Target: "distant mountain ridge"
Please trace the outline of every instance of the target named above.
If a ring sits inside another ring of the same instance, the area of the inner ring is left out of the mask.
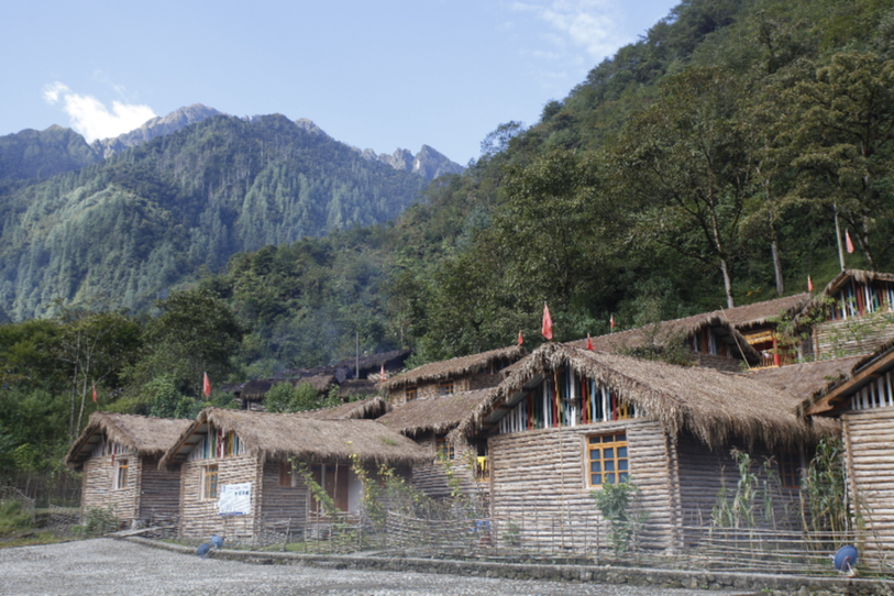
[[[99,162],[158,137],[168,135],[211,117],[226,114],[215,109],[197,103],[179,109],[169,114],[151,119],[138,128],[113,138],[101,139],[88,144],[82,136],[73,130],[54,125],[43,131],[27,129],[17,133],[0,137],[0,180],[9,179],[22,180],[32,178],[43,179]],[[377,155],[370,148],[363,151],[352,147],[367,159],[384,163],[400,170],[416,174],[428,180],[447,174],[461,174],[464,168],[429,146],[424,144],[416,156],[406,149],[398,148],[393,155]],[[323,135],[335,141],[310,119],[302,118],[294,122],[300,127],[310,133]],[[265,116],[251,116],[248,121],[256,120]]]
[[[202,271],[219,271],[235,253],[254,251],[268,245],[278,246],[358,226],[369,226],[391,221],[418,200],[428,181],[420,175],[364,158],[359,151],[314,129],[313,123],[292,121],[281,115],[241,118],[197,110],[192,117],[208,116],[172,132],[139,142],[162,129],[177,127],[192,116],[157,120],[129,141],[137,144],[124,149],[106,158],[77,169],[75,160],[62,161],[68,142],[81,150],[90,148],[79,136],[64,129],[25,134],[44,140],[43,146],[54,149],[62,173],[47,179],[18,181],[0,187],[0,307],[15,321],[47,314],[57,298],[65,305],[83,305],[101,299],[111,307],[142,309],[177,285],[194,281]],[[93,153],[86,152],[82,162],[89,162]],[[22,149],[13,143],[11,155]]]
[[[129,148],[140,145],[156,137],[176,132],[191,124],[197,123],[207,118],[224,113],[197,103],[179,109],[167,115],[151,119],[136,129],[113,138],[96,140],[90,146],[104,158],[108,158]]]

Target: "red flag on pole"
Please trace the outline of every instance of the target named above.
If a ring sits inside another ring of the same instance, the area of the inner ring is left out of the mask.
[[[552,327],[552,321],[550,313],[548,308],[547,303],[544,303],[544,307],[542,327],[542,336],[548,340],[552,340],[553,336]]]
[[[92,386],[92,398],[94,403],[97,403],[97,392],[96,387],[94,382]]]
[[[846,228],[845,235],[846,249],[848,253],[853,253],[854,251],[854,247],[851,238],[847,229]]]
[[[209,378],[206,371],[203,379],[203,394],[206,398],[211,396],[211,386]]]
[[[518,336],[518,344],[519,346],[523,345],[523,339],[522,332],[520,329]]]
[[[587,336],[587,341],[586,348],[587,350],[592,351],[594,350],[593,344],[589,332]]]
[[[811,292],[815,289],[814,288],[811,276],[809,274],[807,279],[808,285],[808,291]]]
[[[615,322],[613,316],[613,314],[611,314],[610,317],[610,328],[613,330],[615,326]]]

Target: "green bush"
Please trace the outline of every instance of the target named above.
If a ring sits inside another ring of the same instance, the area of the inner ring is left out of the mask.
[[[22,505],[20,501],[13,499],[0,500],[0,535],[8,534],[31,528],[34,520],[32,514]]]

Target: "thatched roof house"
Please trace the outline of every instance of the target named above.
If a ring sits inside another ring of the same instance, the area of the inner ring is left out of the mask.
[[[502,379],[501,371],[524,356],[526,352],[522,345],[513,346],[426,364],[392,377],[379,384],[380,390],[387,394],[392,404],[398,404],[415,399],[491,387],[499,383]]]
[[[783,492],[773,504],[796,506],[802,449],[809,449],[822,436],[836,431],[834,423],[810,424],[795,416],[796,396],[738,374],[730,374],[708,368],[684,366],[548,343],[514,366],[512,372],[449,436],[454,443],[486,437],[492,511],[495,517],[528,519],[532,512],[547,523],[580,528],[599,524],[589,494],[607,484],[631,479],[639,488],[649,519],[643,538],[646,546],[659,549],[679,548],[700,538],[705,520],[710,518],[727,471],[737,469],[731,450],[746,450],[756,459],[772,456],[779,466]],[[578,539],[588,540],[585,529]]]
[[[672,436],[684,430],[690,432],[711,448],[721,447],[732,437],[739,437],[750,442],[759,441],[772,445],[815,440],[818,430],[804,423],[794,414],[799,402],[795,396],[741,376],[726,374],[708,368],[679,366],[627,356],[586,350],[567,345],[550,343],[542,346],[530,355],[459,425],[458,432],[467,436],[482,428],[492,428],[523,395],[530,386],[540,383],[550,371],[569,366],[581,377],[595,381],[662,424]]]
[[[627,352],[634,353],[640,351],[660,353],[679,343],[685,346],[694,362],[700,365],[732,371],[737,371],[742,360],[754,365],[760,363],[760,355],[744,338],[726,318],[721,310],[672,320],[591,338],[594,352]],[[580,339],[565,344],[575,348],[587,348],[587,339]]]
[[[384,463],[408,475],[411,465],[431,460],[428,452],[406,437],[371,420],[349,418],[333,419],[315,418],[321,411],[285,414],[209,408],[201,412],[162,458],[162,465],[181,464],[180,533],[185,536],[201,536],[216,527],[231,536],[251,538],[270,524],[280,524],[296,529],[304,526],[321,513],[320,506],[300,474],[295,473],[294,465],[305,466],[341,511],[356,512],[360,504],[362,486],[352,467],[356,462],[370,469]],[[360,408],[353,411],[340,411],[341,416],[358,415]]]
[[[894,318],[891,313],[894,309],[894,274],[852,269],[847,269],[840,272],[825,288],[823,292],[806,305],[796,319],[805,327],[811,326],[811,350],[818,357],[839,357],[845,355],[866,355],[875,352],[885,343],[894,338]],[[807,322],[821,317],[827,317],[827,321]]]
[[[414,442],[372,420],[350,419],[317,419],[306,413],[281,414],[212,408],[207,408],[183,431],[176,442],[162,457],[161,466],[186,461],[189,454],[213,429],[224,435],[234,433],[241,444],[240,451],[271,460],[286,458],[309,460],[350,462],[355,455],[366,464],[410,465],[426,460],[427,456]]]
[[[138,520],[154,520],[176,516],[179,492],[179,473],[166,474],[158,470],[159,459],[175,442],[192,421],[183,419],[166,419],[95,411],[90,417],[87,426],[70,448],[64,460],[65,464],[74,469],[83,471],[81,504],[82,512],[94,507],[112,507],[117,517],[123,521],[134,523]]]
[[[861,567],[872,566],[883,572],[891,572],[890,562],[894,551],[894,515],[890,506],[894,501],[894,374],[894,341],[889,341],[871,354],[859,359],[847,374],[828,381],[826,386],[802,402],[801,409],[805,415],[817,417],[832,417],[840,419],[842,428],[845,466],[847,471],[848,505],[852,516],[856,521],[857,541],[862,544]]]
[[[120,448],[119,453],[127,453],[133,455],[160,458],[172,445],[190,423],[190,419],[170,419],[106,412],[94,412],[90,417],[87,425],[78,438],[71,446],[63,462],[74,470],[81,470],[86,462],[101,445],[110,442],[116,443]]]

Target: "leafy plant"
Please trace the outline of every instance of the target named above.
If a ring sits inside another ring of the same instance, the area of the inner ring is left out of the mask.
[[[621,483],[611,484],[604,484],[600,490],[591,492],[591,497],[595,500],[597,508],[610,527],[609,539],[616,553],[623,553],[635,548],[637,537],[642,526],[648,518],[648,513],[640,509],[637,502],[641,490],[629,480]]]

